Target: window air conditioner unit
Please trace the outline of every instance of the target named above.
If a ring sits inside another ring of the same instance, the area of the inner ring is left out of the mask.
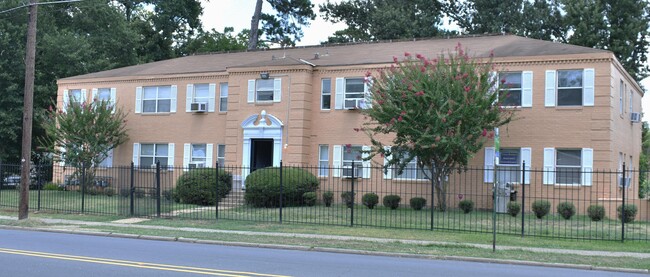
[[[621,187],[625,186],[625,188],[629,188],[631,183],[631,177],[626,177],[624,181],[622,176],[619,176],[618,179],[618,186]]]
[[[189,163],[189,169],[205,168],[205,163],[201,162],[191,162],[193,163]]]
[[[351,110],[361,109],[365,109],[366,108],[365,99],[348,99],[344,100],[344,109]]]
[[[343,166],[342,171],[342,177],[345,178],[353,178],[360,178],[361,169],[361,165],[359,165],[352,168],[352,166]]]
[[[206,112],[207,110],[207,104],[205,103],[191,103],[191,108],[189,109],[193,112]]]
[[[641,114],[637,112],[634,112],[630,113],[630,119],[632,123],[639,123],[641,120]]]

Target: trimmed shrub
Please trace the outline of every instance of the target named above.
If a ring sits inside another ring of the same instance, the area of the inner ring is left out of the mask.
[[[514,201],[510,201],[507,205],[507,213],[513,217],[516,217],[521,210],[521,206],[518,202]]]
[[[119,195],[126,198],[130,197],[131,191],[129,188],[121,188],[119,191]]]
[[[179,203],[192,204],[208,206],[216,205],[217,198],[217,189],[219,200],[227,196],[230,192],[232,188],[232,174],[222,169],[219,169],[218,182],[216,169],[211,168],[202,168],[198,169],[193,169],[186,172],[179,177],[173,192],[173,199]]]
[[[355,193],[348,191],[341,193],[341,197],[343,202],[348,208],[352,208],[354,204],[354,199]]]
[[[134,193],[134,197],[137,198],[144,198],[146,194],[144,189],[137,188],[139,189],[135,189]]]
[[[415,198],[411,198],[409,202],[410,206],[415,210],[420,210],[426,206],[426,199],[421,197],[413,197]]]
[[[628,204],[624,206],[625,208],[624,213],[623,210],[623,205],[619,206],[617,209],[617,213],[618,217],[622,222],[626,223],[630,223],[634,222],[638,210],[636,206],[632,204]]]
[[[398,195],[385,195],[383,199],[383,205],[393,210],[397,209],[401,200],[401,197]]]
[[[461,200],[458,205],[459,205],[459,208],[465,213],[463,214],[467,214],[473,211],[474,207],[474,203],[472,200],[466,199],[465,200]]]
[[[333,192],[329,191],[327,191],[322,194],[323,202],[324,203],[326,207],[330,207],[333,201],[334,197],[334,196]]]
[[[246,192],[244,198],[246,203],[255,207],[264,207],[268,208],[280,206],[280,169],[277,167],[267,167],[252,172],[246,179]],[[305,204],[303,196],[305,192],[313,192],[317,191],[319,184],[318,179],[311,173],[303,169],[288,167],[282,167],[283,206],[300,206]]]
[[[54,183],[46,183],[43,188],[43,190],[54,191],[62,191],[64,190],[63,187],[60,186]]]
[[[538,219],[541,219],[549,213],[551,205],[549,201],[545,200],[535,200],[532,205],[532,209],[535,215]]]
[[[163,200],[164,199],[168,201],[172,201],[173,199],[173,190],[163,190],[162,193]]]
[[[115,195],[115,189],[111,188],[105,188],[104,190],[104,194],[109,197],[111,197]]]
[[[576,209],[573,203],[569,202],[562,202],[557,205],[557,212],[560,216],[566,220],[569,220],[576,213]]]
[[[587,210],[587,213],[589,217],[592,221],[600,221],[605,218],[605,209],[603,206],[599,205],[590,205]]]
[[[95,187],[88,187],[86,188],[85,189],[85,193],[89,195],[99,195],[103,193]]]
[[[365,206],[370,209],[374,209],[374,207],[378,204],[379,198],[379,197],[377,194],[373,193],[367,193],[362,196],[362,204]]]
[[[306,206],[310,206],[310,207],[315,205],[317,201],[317,196],[316,192],[307,192],[303,194],[303,200]]]

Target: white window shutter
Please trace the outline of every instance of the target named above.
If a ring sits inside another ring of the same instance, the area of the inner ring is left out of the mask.
[[[497,92],[500,81],[498,78],[498,73],[490,70],[488,78],[491,85],[488,91],[489,91],[490,94]]]
[[[487,183],[493,183],[494,181],[494,168],[495,148],[493,147],[485,147],[484,164],[484,182]]]
[[[370,160],[364,160],[369,157],[369,151],[371,151],[371,147],[369,146],[362,146],[362,158],[363,160],[362,165],[363,169],[362,178],[367,179],[369,179],[371,175],[372,166]]]
[[[555,106],[556,100],[556,71],[554,70],[548,70],[546,71],[545,82],[545,106],[547,107],[551,107]]]
[[[141,113],[142,109],[142,98],[143,88],[141,87],[136,87],[136,92],[135,109],[135,113]]]
[[[69,90],[64,90],[63,93],[63,105],[62,109],[65,113],[67,110],[67,109],[69,102]]]
[[[274,87],[273,98],[273,102],[281,102],[282,88],[282,80],[281,78],[277,78],[275,79],[274,80]]]
[[[588,68],[583,70],[583,106],[594,106],[595,86],[595,70],[592,68]]]
[[[140,144],[138,143],[134,143],[133,146],[133,156],[132,161],[135,167],[138,167],[139,165]]]
[[[186,88],[186,112],[191,112],[191,105],[193,98],[193,92],[194,88],[193,84],[188,84]]]
[[[335,109],[343,109],[344,98],[345,84],[345,79],[343,78],[336,78],[335,89]]]
[[[212,83],[210,84],[209,85],[209,91],[208,110],[210,112],[214,112],[215,110],[215,102],[216,88],[216,84]]]
[[[170,111],[171,113],[175,113],[177,109],[177,87],[176,85],[172,85],[171,88],[171,100]]]
[[[191,144],[187,143],[184,144],[183,159],[183,169],[184,171],[188,171],[191,157]]]
[[[530,173],[532,160],[531,155],[532,149],[530,148],[521,148],[521,166],[522,170],[525,170],[524,180],[522,180],[523,185],[524,184],[530,184]],[[525,163],[525,169],[523,166],[524,161]]]
[[[392,159],[392,155],[385,155],[384,158],[384,179],[392,179],[392,170],[393,170],[392,166],[388,168],[386,168],[386,167],[391,159]],[[391,150],[390,149],[390,146],[384,146],[384,150],[387,151]]]
[[[206,147],[206,167],[212,167],[213,163],[213,153],[214,145],[212,144],[207,144]]]
[[[91,101],[93,101],[97,100],[98,89],[96,88],[92,88],[91,91]]]
[[[64,157],[65,159],[64,155],[65,157],[66,149],[63,147],[59,147],[59,151],[60,151],[59,157],[60,161],[59,162],[59,166],[65,166],[65,162]]]
[[[583,148],[582,151],[582,185],[587,186],[591,186],[592,184],[593,161],[593,149],[589,148]]]
[[[333,173],[332,172],[333,177],[339,177],[341,176],[342,158],[342,146],[340,145],[333,145],[333,157],[332,161]]]
[[[112,112],[115,113],[116,109],[116,101],[117,103],[116,96],[116,88],[110,88],[110,100],[112,107]]]
[[[255,101],[255,80],[248,80],[248,87],[247,102],[250,103],[254,103]]]
[[[168,165],[168,170],[173,170],[174,164],[174,159],[175,155],[174,151],[175,149],[175,144],[173,143],[169,143],[168,148],[168,162],[167,167]]]
[[[555,184],[555,149],[553,148],[544,148],[544,163],[543,180],[543,184],[547,185],[551,185]]]
[[[533,92],[533,72],[531,71],[523,71],[522,74],[522,107],[532,107],[532,103],[533,99],[532,100]]]
[[[364,106],[361,108],[368,109],[372,108],[372,95],[371,90],[373,82],[372,76],[368,76],[365,81],[364,84]]]
[[[85,89],[81,89],[81,96],[82,98],[80,102],[82,103],[86,103],[87,101],[87,90]]]

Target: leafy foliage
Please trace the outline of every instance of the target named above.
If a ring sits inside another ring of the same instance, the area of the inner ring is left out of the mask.
[[[538,219],[541,219],[549,213],[551,205],[549,201],[545,200],[535,200],[532,205],[532,209],[535,215]]]
[[[385,195],[383,199],[383,205],[393,210],[397,209],[401,200],[401,197],[398,195]]]
[[[370,209],[374,209],[374,207],[378,204],[379,200],[379,196],[375,193],[367,193],[362,196],[362,204]]]
[[[310,20],[314,20],[316,16],[313,10],[313,5],[310,0],[266,0],[271,6],[276,13],[275,14],[265,13],[261,13],[261,8],[264,0],[257,0],[257,6],[261,7],[255,10],[251,23],[251,27],[249,40],[248,49],[253,49],[258,48],[260,39],[259,38],[260,33],[264,35],[263,41],[269,43],[278,44],[283,47],[286,46],[294,46],[296,41],[300,41],[303,35],[302,26],[309,26]],[[258,32],[260,22],[262,25]]]
[[[422,210],[422,208],[426,206],[426,199],[421,197],[413,197],[415,198],[411,198],[409,202],[410,206],[415,210]]]
[[[316,192],[305,192],[303,195],[304,202],[306,206],[313,206],[316,204],[317,200],[317,196]]]
[[[593,221],[596,221],[594,222],[600,221],[605,218],[605,209],[603,206],[599,205],[590,205],[587,210],[588,217]]]
[[[576,213],[576,209],[574,204],[570,202],[562,202],[557,205],[557,211],[560,216],[566,220],[569,220]]]
[[[268,168],[258,169],[246,177],[246,192],[244,198],[246,203],[255,207],[279,207],[280,203],[280,169],[276,167],[266,167]],[[299,206],[305,204],[303,196],[306,192],[314,192],[318,189],[319,183],[317,178],[312,174],[304,169],[287,167],[282,167],[282,176],[283,206]]]
[[[642,127],[642,150],[639,157],[639,182],[640,186],[639,189],[639,198],[643,199],[644,198],[650,195],[650,180],[647,179],[647,175],[650,170],[650,155],[649,157],[650,149],[650,130],[647,122],[643,122]]]
[[[521,206],[518,202],[512,201],[510,201],[507,205],[507,213],[513,217],[515,217],[519,214],[521,210]]]
[[[232,186],[232,173],[219,169],[218,179],[216,169],[206,168],[201,169],[194,169],[184,173],[178,179],[174,190],[172,196],[176,202],[183,203],[210,206],[215,205],[217,200],[217,190],[219,199],[226,197],[230,193]],[[168,198],[168,192],[162,191],[163,197]]]
[[[341,193],[341,198],[344,204],[349,208],[353,208],[354,204],[354,201],[355,193],[348,191],[346,191]]]
[[[468,199],[464,199],[459,202],[459,207],[466,215],[474,210],[474,203],[473,201]]]
[[[334,196],[333,192],[329,191],[327,191],[322,194],[323,203],[324,203],[326,207],[330,207],[333,201],[334,197]]]
[[[635,221],[635,219],[638,209],[636,205],[631,204],[628,204],[619,206],[618,205],[617,212],[618,219],[625,223],[631,223]]]

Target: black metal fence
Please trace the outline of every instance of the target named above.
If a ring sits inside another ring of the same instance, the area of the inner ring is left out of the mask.
[[[424,171],[408,168],[402,173],[377,167],[346,166],[339,168],[292,166],[258,169],[251,173],[251,168],[232,166],[204,168],[118,166],[107,168],[79,168],[37,165],[34,171],[29,197],[30,210],[143,217],[186,218],[208,220],[245,220],[250,221],[439,230],[491,233],[495,223],[497,234],[597,240],[650,240],[650,201],[639,197],[639,191],[648,180],[647,173],[629,170],[583,172],[579,170],[567,171],[521,170],[517,168],[499,167],[495,169],[471,168],[451,173],[443,181],[444,189],[437,188]],[[0,164],[0,208],[18,209],[20,165]]]

